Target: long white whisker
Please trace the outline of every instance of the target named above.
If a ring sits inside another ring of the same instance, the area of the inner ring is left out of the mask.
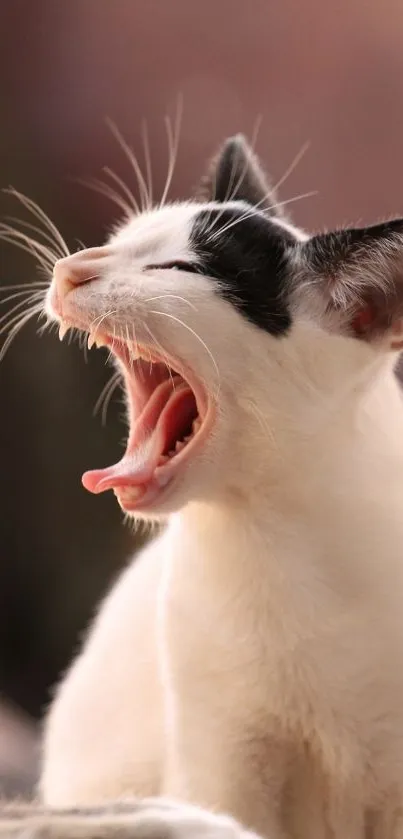
[[[218,366],[214,357],[211,351],[207,345],[203,340],[189,325],[184,322],[179,318],[169,313],[158,311],[151,310],[151,314],[162,316],[171,319],[179,324],[189,331],[199,342],[203,347],[208,354],[212,362],[218,377],[220,379],[220,374]]]
[[[42,292],[35,292],[28,297],[20,301],[9,310],[0,317],[0,324],[6,321],[6,328],[12,323],[11,316],[16,312],[30,304],[43,299],[44,296]]]
[[[57,257],[63,258],[65,255],[60,246],[46,231],[27,221],[14,216],[5,216],[6,220],[22,226],[26,228],[42,237],[45,242],[47,242],[50,247],[52,253]],[[18,230],[18,228],[14,228],[12,229]]]
[[[282,186],[298,165],[301,160],[304,156],[311,145],[310,141],[306,141],[302,146],[299,151],[295,156],[284,173],[274,186],[273,191],[275,192]]]
[[[66,243],[59,230],[49,217],[39,205],[25,195],[19,192],[15,188],[11,187],[4,191],[18,199],[34,216],[36,216],[55,237],[55,239],[59,244],[62,252],[64,256],[69,256],[70,252]]]
[[[0,335],[7,331],[25,317],[25,315],[37,309],[41,309],[43,304],[37,304],[33,305],[25,312],[19,312],[11,317],[9,316],[13,313],[7,313],[8,319],[0,329]],[[1,320],[3,321],[5,320],[4,315]]]
[[[99,179],[94,178],[90,179],[79,178],[75,178],[75,181],[97,193],[106,197],[122,210],[124,214],[128,219],[132,214],[133,210],[132,205],[127,203],[122,196],[118,193],[108,184]]]
[[[146,299],[144,302],[147,303],[162,299],[174,299],[179,300],[187,305],[195,311],[197,311],[197,307],[193,303],[182,296],[168,293],[165,294],[154,296]]]
[[[175,384],[173,379],[171,367],[168,363],[167,357],[165,351],[151,330],[146,323],[143,323],[143,326],[149,334],[153,343],[159,349],[161,353],[162,361],[165,365],[167,369],[171,382],[173,390],[175,390]]]
[[[109,167],[103,167],[103,171],[112,179],[119,185],[122,191],[127,198],[133,209],[139,215],[140,210],[137,202],[133,194],[129,188],[122,179]]]
[[[0,293],[4,291],[12,291],[16,290],[17,291],[25,289],[27,291],[37,287],[48,288],[50,282],[46,281],[41,281],[33,281],[30,283],[18,283],[10,285],[2,286],[0,284]]]
[[[12,328],[3,345],[0,351],[0,362],[3,359],[10,345],[17,335],[23,326],[34,316],[43,314],[43,308],[41,304],[37,306],[32,308],[25,316],[21,317],[17,321]],[[0,335],[3,331],[1,329]]]
[[[33,285],[20,291],[17,291],[3,299],[0,298],[0,306],[12,301],[13,300],[22,297],[29,298],[35,290],[35,286]],[[38,294],[40,293],[44,296],[46,291],[47,285],[42,288],[37,290]],[[0,287],[0,293],[5,289]]]
[[[146,177],[150,206],[151,207],[153,203],[153,184],[152,171],[150,150],[148,134],[147,123],[143,121],[141,130],[142,136],[144,155],[146,171]]]
[[[135,155],[133,151],[124,138],[114,122],[108,118],[107,123],[112,133],[122,149],[130,163],[136,175],[141,198],[142,211],[151,209],[150,198],[147,191],[147,185]]]
[[[114,373],[104,386],[98,398],[94,407],[93,413],[94,417],[102,407],[101,418],[102,424],[105,425],[107,417],[107,411],[113,394],[115,390],[121,382],[121,373],[118,371]]]
[[[244,180],[247,171],[249,166],[248,158],[246,158],[242,171],[233,189],[225,199],[226,202],[231,200],[238,191],[240,187]],[[262,116],[261,115],[257,117],[254,128],[252,134],[250,146],[252,153],[254,153],[261,124],[262,120]]]
[[[165,125],[167,134],[168,146],[168,166],[167,177],[161,199],[159,203],[159,208],[163,207],[166,201],[172,181],[176,165],[179,145],[180,134],[183,112],[183,102],[182,97],[178,97],[178,102],[174,128],[173,130],[168,116],[165,117]]]
[[[53,265],[51,266],[49,262],[45,261],[44,257],[42,256],[30,245],[25,244],[14,237],[8,236],[0,232],[0,240],[10,244],[34,258],[35,262],[37,262],[44,274],[47,278],[46,285],[49,286],[49,279],[51,276],[53,269]],[[2,290],[7,290],[7,285]],[[45,281],[36,281],[41,283]]]
[[[236,218],[222,227],[221,229],[217,231],[209,238],[209,242],[213,242],[233,227],[245,220],[254,216],[258,208],[266,198],[266,197],[253,207],[239,217]],[[311,197],[317,195],[317,190],[301,194],[290,199],[273,204],[268,210],[273,209],[280,206],[284,206],[290,204],[308,197]]]
[[[100,326],[105,319],[113,315],[117,314],[117,310],[110,310],[98,316],[92,320],[90,326],[89,331],[93,331],[95,325],[95,332],[98,332]]]
[[[249,166],[249,161],[246,157],[242,170],[236,183],[234,185],[234,180],[236,168],[236,161],[233,159],[229,182],[223,202],[222,208],[206,229],[207,236],[211,233],[212,229],[216,227],[226,209],[226,203],[234,199],[245,178],[246,173]],[[262,120],[262,116],[260,114],[257,118],[253,129],[250,146],[252,152],[254,153]]]
[[[35,240],[23,232],[4,223],[0,223],[0,239],[11,244],[15,245],[41,261],[42,266],[47,270],[53,270],[54,265],[57,260],[57,256],[50,250],[48,246]]]

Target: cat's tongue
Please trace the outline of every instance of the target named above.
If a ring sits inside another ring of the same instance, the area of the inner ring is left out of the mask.
[[[92,493],[100,493],[113,488],[119,496],[128,491],[133,499],[142,497],[150,491],[154,492],[166,484],[169,476],[163,472],[157,475],[156,470],[158,466],[163,466],[168,460],[168,454],[174,450],[177,442],[183,439],[191,426],[197,412],[194,395],[187,383],[180,379],[173,382],[169,380],[162,383],[155,389],[131,430],[126,452],[119,462],[107,468],[86,472],[82,478],[83,486]]]

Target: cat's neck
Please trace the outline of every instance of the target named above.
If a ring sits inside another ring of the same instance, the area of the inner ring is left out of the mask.
[[[170,530],[177,564],[208,590],[219,589],[223,592],[254,590],[257,597],[261,587],[272,594],[273,605],[295,596],[301,602],[301,592],[308,592],[308,602],[320,587],[322,595],[314,600],[328,608],[322,589],[331,590],[338,601],[350,601],[362,596],[368,588],[381,596],[383,587],[402,575],[401,550],[403,531],[401,480],[403,469],[403,412],[399,390],[392,379],[369,397],[371,404],[339,424],[335,422],[326,432],[312,435],[311,449],[306,441],[303,451],[297,447],[287,458],[288,467],[283,473],[278,469],[276,483],[270,475],[268,462],[259,470],[254,487],[245,480],[245,486],[231,487],[225,497],[191,503],[171,519]]]

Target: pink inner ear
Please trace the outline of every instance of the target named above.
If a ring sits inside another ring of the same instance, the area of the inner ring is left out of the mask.
[[[375,320],[375,313],[373,307],[369,304],[358,311],[352,320],[351,324],[354,331],[357,335],[361,336],[366,334]]]

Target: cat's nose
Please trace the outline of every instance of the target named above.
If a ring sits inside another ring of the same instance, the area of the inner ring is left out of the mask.
[[[55,263],[53,271],[53,282],[57,296],[60,302],[76,286],[98,279],[107,266],[110,257],[111,249],[107,246],[102,247],[86,249],[59,260]]]

